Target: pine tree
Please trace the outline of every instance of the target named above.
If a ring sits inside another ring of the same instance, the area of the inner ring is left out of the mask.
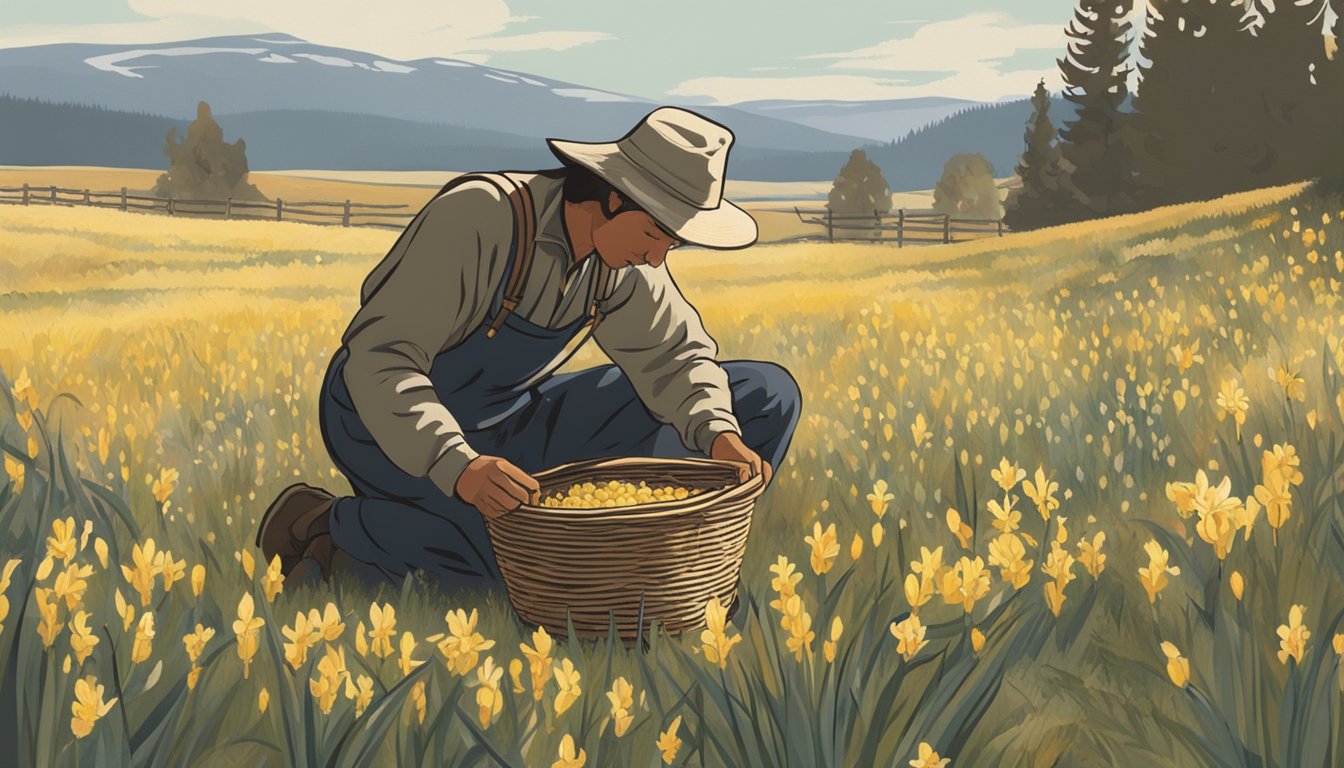
[[[1254,65],[1262,47],[1245,29],[1244,10],[1239,0],[1150,0],[1145,28],[1140,38],[1140,53],[1148,63],[1140,68],[1140,81],[1134,101],[1136,127],[1144,140],[1138,160],[1147,205],[1154,205],[1205,198],[1260,186],[1271,148],[1266,144],[1263,101],[1258,98],[1261,68]]]
[[[891,191],[879,167],[870,160],[862,149],[852,150],[850,157],[837,176],[829,193],[827,206],[833,214],[861,215],[886,214],[892,210]]]
[[[170,129],[165,142],[164,150],[170,161],[170,168],[157,179],[153,194],[166,197],[211,199],[215,200],[230,197],[241,199],[264,200],[264,195],[254,186],[247,182],[248,166],[245,154],[245,142],[241,138],[230,144],[224,142],[222,129],[213,118],[208,103],[202,100],[198,105],[196,120],[188,126],[187,135],[179,142],[176,138],[176,127]]]
[[[1014,230],[1025,230],[1067,222],[1077,207],[1070,181],[1057,140],[1057,132],[1049,116],[1050,99],[1042,78],[1032,97],[1033,110],[1025,132],[1025,149],[1015,169],[1022,185],[1010,191],[1004,203],[1004,223]]]
[[[1084,205],[1077,218],[1112,215],[1137,210],[1136,149],[1138,142],[1132,123],[1132,114],[1124,110],[1129,93],[1128,78],[1132,68],[1128,65],[1131,28],[1129,21],[1133,0],[1080,0],[1066,33],[1069,38],[1067,55],[1058,61],[1065,84],[1064,97],[1078,107],[1077,118],[1061,128],[1063,157],[1073,166],[1071,177]]]

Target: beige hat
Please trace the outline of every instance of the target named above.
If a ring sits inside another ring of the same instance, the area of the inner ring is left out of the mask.
[[[753,216],[722,197],[726,161],[734,136],[729,129],[694,112],[674,107],[661,107],[648,114],[628,133],[616,142],[592,143],[547,139],[548,146],[562,161],[586,167],[633,200],[669,232],[685,242],[718,249],[735,249],[750,246],[758,239],[758,228]]]

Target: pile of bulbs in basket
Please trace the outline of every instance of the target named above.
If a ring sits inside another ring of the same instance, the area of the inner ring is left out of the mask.
[[[650,487],[643,479],[637,484],[615,480],[604,482],[588,482],[573,484],[565,491],[559,491],[543,500],[541,506],[548,507],[593,509],[620,507],[685,499],[703,493],[705,489],[669,485]]]

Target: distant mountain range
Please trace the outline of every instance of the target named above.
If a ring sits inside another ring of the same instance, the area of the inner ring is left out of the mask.
[[[552,167],[558,163],[542,141],[551,136],[586,142],[618,139],[652,109],[668,103],[445,58],[395,62],[366,53],[312,44],[287,35],[273,35],[226,37],[142,46],[62,44],[0,50],[0,95],[0,164],[82,164],[160,168],[164,164],[163,143],[169,127],[188,125],[200,100],[208,101],[228,140],[243,136],[253,170],[300,168],[412,170],[463,170]],[[743,180],[830,180],[855,148],[862,148],[880,165],[893,189],[927,188],[936,181],[949,154],[967,151],[984,153],[1001,176],[1009,174],[1020,150],[1029,103],[982,104],[958,99],[933,98],[868,102],[755,100],[724,107],[684,105],[734,130],[735,138],[728,173]]]

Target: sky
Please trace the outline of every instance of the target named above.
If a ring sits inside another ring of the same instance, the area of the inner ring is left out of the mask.
[[[0,2],[0,48],[61,42],[136,44],[262,32],[290,34],[315,43],[363,51],[398,61],[430,57],[454,58],[651,99],[673,98],[683,103],[729,104],[758,99],[826,99],[857,100],[941,96],[981,100],[1025,97],[1042,77],[1053,92],[1061,87],[1055,59],[1064,51],[1064,29],[1073,12],[1073,0],[744,0],[685,0],[647,4],[638,0],[579,0],[566,4],[548,0],[385,0],[338,4],[328,0],[61,0],[57,2]]]

